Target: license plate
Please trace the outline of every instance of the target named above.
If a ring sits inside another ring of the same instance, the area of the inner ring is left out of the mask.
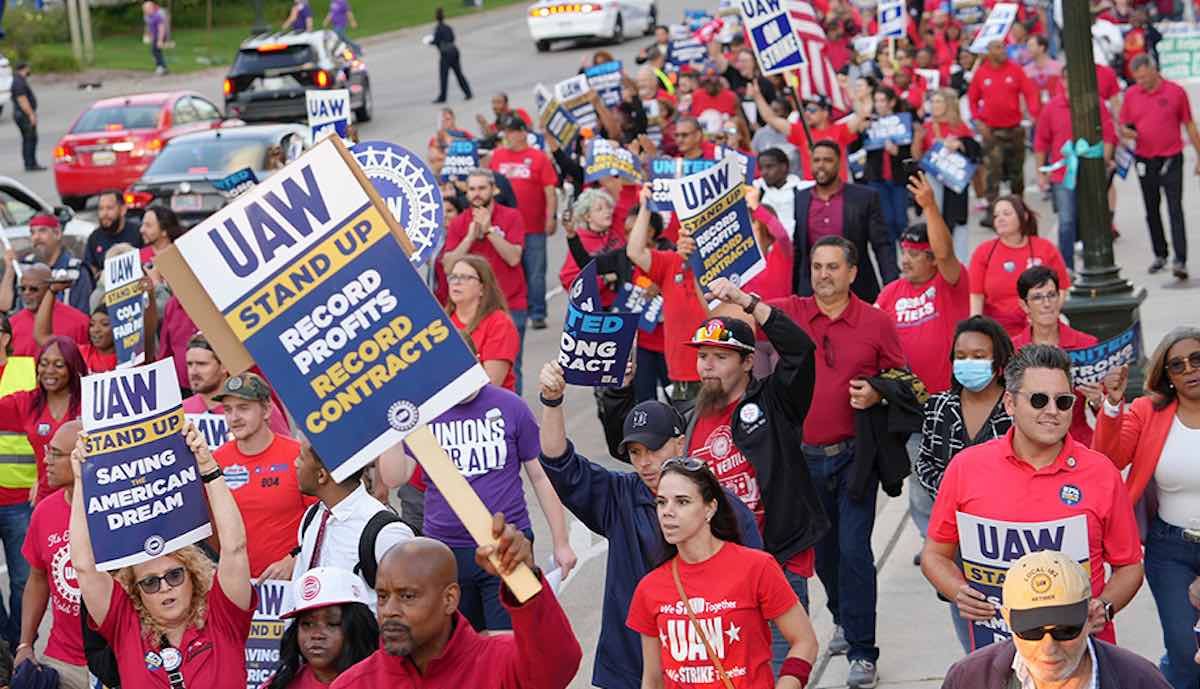
[[[281,77],[265,77],[261,79],[261,88],[264,90],[280,90],[285,88],[285,80]]]
[[[171,206],[173,211],[197,211],[202,209],[203,205],[203,200],[201,195],[196,194],[174,195],[171,200]]]
[[[109,151],[97,151],[92,154],[92,164],[98,166],[105,166],[114,165],[116,161],[116,156],[115,152]]]

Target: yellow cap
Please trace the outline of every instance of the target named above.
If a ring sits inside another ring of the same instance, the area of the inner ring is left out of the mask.
[[[1085,624],[1088,617],[1088,605],[1091,594],[1090,582],[1084,567],[1059,552],[1047,550],[1028,554],[1017,560],[1007,572],[1003,588],[1003,604],[1009,611],[1010,625],[1015,633],[1048,626],[1072,626]]]

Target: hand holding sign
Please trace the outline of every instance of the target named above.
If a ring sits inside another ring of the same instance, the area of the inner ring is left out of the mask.
[[[983,593],[973,588],[968,583],[962,583],[955,597],[955,603],[962,617],[972,621],[989,621],[995,616],[996,609],[994,605],[988,601]]]
[[[531,544],[527,538],[511,524],[507,524],[502,513],[496,512],[493,516],[491,530],[494,545],[482,545],[477,548],[475,558],[478,566],[491,576],[510,576],[519,564],[524,564],[531,569],[536,566]]]

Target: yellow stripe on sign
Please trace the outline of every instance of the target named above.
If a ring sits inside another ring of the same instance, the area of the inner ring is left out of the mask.
[[[225,312],[225,319],[239,340],[246,341],[280,314],[317,288],[344,267],[381,240],[391,235],[390,228],[375,208],[370,206],[357,216],[350,218],[319,243],[313,246],[272,279],[247,295]]]
[[[737,185],[716,201],[701,213],[685,220],[680,221],[681,227],[694,232],[715,219],[744,198],[744,185]]]
[[[184,423],[184,414],[181,407],[171,414],[153,418],[143,422],[119,427],[112,429],[88,433],[85,450],[86,456],[93,456],[143,445],[180,432]]]
[[[141,281],[136,281],[106,292],[103,299],[106,306],[111,306],[132,297],[139,295],[143,292]]]
[[[984,566],[963,561],[963,565],[964,575],[968,582],[998,587],[1003,585],[1007,569]]]

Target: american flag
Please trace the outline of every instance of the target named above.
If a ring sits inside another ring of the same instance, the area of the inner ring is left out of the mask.
[[[802,100],[815,94],[823,95],[829,98],[835,110],[846,113],[849,109],[850,100],[837,81],[836,72],[826,52],[828,40],[817,14],[810,3],[803,0],[785,0],[792,26],[800,41],[805,60],[805,64],[798,68],[799,84],[799,92]]]

